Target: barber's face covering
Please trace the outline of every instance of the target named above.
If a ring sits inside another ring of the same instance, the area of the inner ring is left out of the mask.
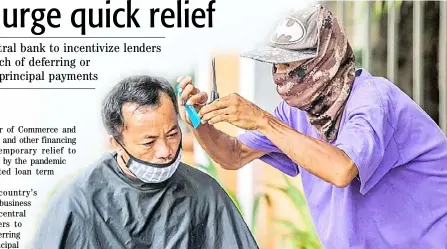
[[[322,138],[326,141],[331,141],[335,140],[338,132],[339,124],[344,105],[351,91],[355,76],[355,58],[351,47],[337,19],[329,10],[322,8],[319,14],[318,21],[319,32],[318,33],[318,39],[317,56],[303,63],[291,63],[291,68],[285,72],[277,72],[273,71],[273,77],[274,81],[277,86],[277,90],[281,97],[286,100],[288,104],[306,112],[309,121],[317,130]]]

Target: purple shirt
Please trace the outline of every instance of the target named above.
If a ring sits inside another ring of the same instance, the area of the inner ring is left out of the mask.
[[[411,99],[396,86],[384,78],[374,77],[364,70],[358,70],[352,91],[343,114],[337,139],[332,144],[342,150],[354,161],[359,171],[359,177],[355,179],[345,188],[339,188],[313,175],[295,163],[283,153],[261,133],[256,131],[248,131],[239,136],[240,141],[249,147],[270,152],[260,159],[290,176],[301,174],[304,191],[317,233],[325,249],[443,249],[447,248],[447,139],[435,122]],[[296,130],[311,137],[320,138],[317,132],[307,121],[305,113],[282,101],[275,110],[274,116]],[[332,165],[320,165],[325,168]]]

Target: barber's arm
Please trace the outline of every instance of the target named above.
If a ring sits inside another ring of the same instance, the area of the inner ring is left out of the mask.
[[[343,151],[332,145],[300,133],[294,130],[271,116],[269,116],[258,129],[261,132],[267,137],[280,149],[294,161],[309,172],[339,187],[344,187],[350,183],[358,174],[357,168],[354,163]]]
[[[232,94],[201,108],[199,114],[203,121],[207,122],[211,125],[221,122],[227,122],[240,128],[248,130],[257,130],[262,133],[283,152],[296,163],[311,173],[326,181],[331,183],[339,187],[343,187],[349,184],[358,174],[358,170],[353,161],[341,150],[334,146],[305,135],[298,132],[277,119],[272,115],[236,94]]]
[[[235,137],[233,137],[219,130],[208,124],[201,124],[196,131],[195,129],[193,132],[200,145],[214,161],[220,164],[224,169],[233,170],[239,169],[250,162],[260,157],[266,153],[262,151],[255,150],[244,145]]]
[[[248,147],[243,144],[235,137],[233,137],[217,129],[212,125],[205,122],[195,129],[191,129],[194,135],[201,146],[214,161],[220,164],[221,167],[230,170],[237,170],[253,160],[258,158],[267,153],[266,152],[253,149]],[[182,93],[182,95],[179,99],[179,107],[180,115],[187,124],[191,126],[189,119],[185,112],[184,105],[184,101],[189,101],[188,104],[192,105],[199,111],[207,101],[208,97],[205,92],[201,92],[192,85],[191,77],[182,77],[178,79]]]

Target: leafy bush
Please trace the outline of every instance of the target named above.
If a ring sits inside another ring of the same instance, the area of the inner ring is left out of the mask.
[[[302,192],[295,186],[291,183],[287,176],[283,176],[286,183],[286,187],[279,187],[270,185],[270,187],[278,191],[287,197],[293,205],[296,210],[299,214],[304,224],[305,228],[303,229],[298,226],[292,222],[288,220],[280,219],[273,220],[287,229],[288,233],[282,237],[282,242],[278,248],[285,249],[285,248],[302,249],[323,249],[320,243],[317,235],[314,229],[313,223],[308,209],[306,200]]]

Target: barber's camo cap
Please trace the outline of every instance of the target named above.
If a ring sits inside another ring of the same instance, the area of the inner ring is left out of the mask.
[[[287,16],[281,19],[273,34],[271,35],[269,45],[262,48],[260,48],[240,54],[243,57],[254,59],[263,62],[278,64],[295,62],[310,59],[316,57],[318,41],[318,16],[321,9],[321,5],[317,5],[292,12]]]

